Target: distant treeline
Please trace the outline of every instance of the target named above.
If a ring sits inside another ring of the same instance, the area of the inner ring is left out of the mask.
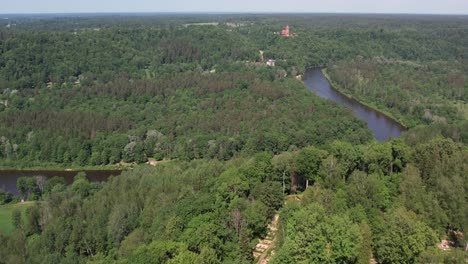
[[[55,166],[97,166],[127,162],[144,163],[148,158],[173,160],[155,167],[141,165],[105,183],[91,183],[81,174],[68,188],[58,177],[44,181],[22,178],[18,183],[22,199],[39,201],[23,213],[15,211],[11,220],[16,230],[9,236],[0,235],[0,263],[253,263],[252,251],[259,238],[266,236],[268,223],[276,212],[280,214],[276,248],[270,263],[369,263],[371,256],[379,263],[461,263],[466,260],[467,208],[467,145],[468,139],[466,65],[468,20],[466,16],[318,15],[262,15],[121,16],[65,17],[48,16],[11,18],[12,28],[0,27],[0,167]],[[338,89],[403,121],[411,127],[401,138],[382,143],[373,142],[370,130],[347,109],[310,93],[297,78],[307,66],[329,64],[328,73]],[[296,37],[287,38],[274,34],[288,24]],[[451,241],[451,251],[443,252],[435,246],[442,238]],[[0,203],[11,202],[12,196],[0,191]],[[267,59],[276,59],[276,67],[265,66]]]

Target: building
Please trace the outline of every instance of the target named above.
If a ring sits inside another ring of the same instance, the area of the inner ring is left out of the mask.
[[[288,37],[292,36],[290,34],[290,29],[288,24],[283,30],[282,30],[280,35],[283,36]]]
[[[266,64],[266,65],[271,67],[275,67],[275,62],[277,61],[270,59],[269,59]]]

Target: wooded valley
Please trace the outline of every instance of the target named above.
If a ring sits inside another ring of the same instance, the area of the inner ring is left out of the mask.
[[[269,235],[268,225],[278,213],[278,228],[268,255],[269,263],[463,263],[467,260],[468,202],[468,56],[468,18],[464,16],[277,14],[247,15],[185,15],[98,16],[18,16],[0,22],[0,169],[49,168],[125,168],[124,173],[101,183],[93,182],[80,172],[69,186],[58,176],[42,182],[34,178],[18,178],[18,197],[0,188],[0,218],[3,204],[15,204],[22,199],[29,203],[26,209],[12,211],[13,231],[0,234],[0,263],[258,263],[253,254],[259,240]],[[307,68],[322,67],[335,89],[399,121],[408,128],[401,137],[378,143],[364,122],[357,118],[350,109],[309,92],[301,79]],[[285,38],[278,33],[288,24],[294,35]],[[442,250],[441,241],[448,241],[450,250]],[[144,164],[149,161],[161,161],[155,166]],[[274,66],[267,66],[267,60],[275,60]]]

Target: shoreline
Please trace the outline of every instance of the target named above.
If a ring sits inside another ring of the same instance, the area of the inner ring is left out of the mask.
[[[31,171],[57,171],[70,172],[91,171],[113,171],[111,170],[119,171],[123,171],[130,168],[129,166],[119,166],[99,167],[76,167],[70,168],[64,167],[44,166],[40,167],[34,166],[30,167],[16,166],[18,167],[12,166],[6,166],[4,167],[0,166],[0,171],[22,171],[26,172]]]
[[[344,90],[336,87],[340,87],[339,85],[332,80],[328,74],[327,69],[325,68],[321,68],[321,70],[326,79],[329,81],[331,88],[335,90],[344,96],[352,100],[354,100],[360,104],[368,108],[381,114],[394,121],[404,128],[406,130],[410,129],[409,128],[404,122],[400,120],[395,117],[390,113],[386,111],[379,109],[376,107],[360,100],[350,95],[343,91]]]

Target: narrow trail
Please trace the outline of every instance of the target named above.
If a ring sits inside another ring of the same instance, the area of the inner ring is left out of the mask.
[[[258,244],[257,244],[253,253],[255,259],[257,264],[267,264],[271,258],[275,253],[276,236],[278,229],[278,224],[279,214],[275,214],[271,222],[268,226],[268,230],[267,235],[264,239],[260,240]]]
[[[259,49],[260,56],[262,63],[264,60],[264,56],[263,58],[264,51],[260,50]]]

